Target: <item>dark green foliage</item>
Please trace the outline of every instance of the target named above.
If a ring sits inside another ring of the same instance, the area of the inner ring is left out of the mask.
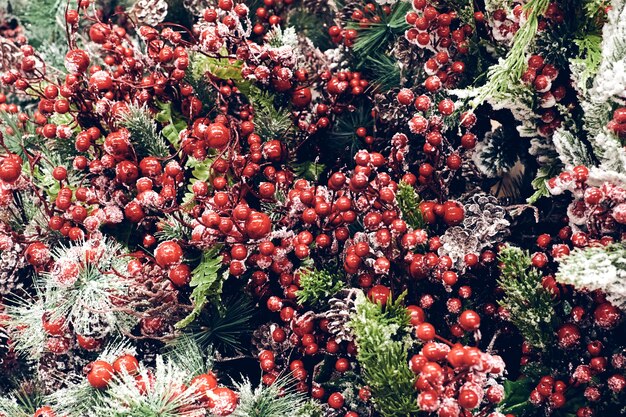
[[[532,266],[530,255],[518,247],[507,247],[500,252],[499,257],[501,264],[501,272],[498,284],[504,292],[504,296],[500,303],[509,313],[511,321],[531,345],[539,349],[548,348],[554,336],[552,321],[555,314],[553,305],[552,294],[541,285],[542,273]]]
[[[383,17],[381,23],[370,23],[367,27],[362,28],[356,24],[352,26],[358,31],[358,37],[354,44],[353,49],[354,53],[363,60],[371,56],[376,52],[385,53],[393,43],[398,36],[403,35],[406,30],[410,27],[405,18],[406,14],[411,8],[411,3],[402,1],[394,4],[390,14],[386,15],[382,11],[377,14]]]
[[[386,91],[396,86],[400,85],[401,77],[400,67],[395,59],[388,55],[380,54],[373,54],[373,55],[365,57],[363,64],[365,69],[372,75],[372,83],[378,87],[381,91]]]
[[[255,310],[252,301],[245,295],[238,294],[227,297],[222,301],[223,305],[219,308],[213,304],[209,308],[205,308],[196,320],[183,331],[200,346],[204,348],[212,346],[220,352],[226,354],[242,352],[242,341],[245,336],[252,332],[252,323]]]
[[[413,186],[404,182],[400,182],[398,185],[398,189],[396,195],[396,200],[401,213],[402,217],[408,225],[414,229],[419,229],[425,226],[420,208],[419,209],[420,198]]]
[[[140,158],[148,156],[164,157],[169,155],[169,149],[162,135],[159,134],[154,118],[146,107],[140,107],[136,105],[130,105],[127,112],[124,113],[120,121],[120,125],[128,129],[131,135],[131,141],[137,154]]]
[[[408,366],[408,352],[412,344],[411,338],[408,334],[408,316],[403,304],[404,294],[393,301],[389,301],[385,308],[380,304],[375,304],[366,299],[364,295],[360,294],[356,301],[356,311],[349,324],[355,336],[358,351],[357,358],[361,366],[363,379],[372,392],[375,407],[383,417],[408,416],[418,411],[414,386],[415,376]]]
[[[343,288],[344,284],[340,276],[327,270],[319,270],[312,268],[300,271],[300,288],[297,293],[297,299],[299,304],[319,307],[328,301],[329,298]]]

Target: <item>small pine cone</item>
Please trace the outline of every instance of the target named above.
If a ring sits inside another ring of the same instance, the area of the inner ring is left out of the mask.
[[[165,343],[151,339],[141,339],[136,342],[137,359],[141,362],[148,366],[156,366],[156,359],[158,354],[162,349]]]
[[[207,0],[183,0],[183,6],[192,14],[196,16],[201,16],[204,9],[208,8],[212,4]]]
[[[164,0],[138,0],[131,9],[131,13],[135,18],[139,24],[151,26],[155,26],[163,22],[168,12],[168,3]]]
[[[19,292],[24,286],[24,282],[19,278],[22,276],[29,275],[21,272],[27,265],[22,252],[22,247],[15,243],[11,248],[0,252],[0,297],[13,293]]]
[[[347,1],[344,6],[339,13],[340,18],[339,20],[343,22],[350,21],[352,20],[352,16],[353,12],[357,10],[361,10],[363,6],[363,3],[356,1]]]
[[[83,368],[90,362],[74,354],[71,349],[67,354],[59,355],[48,352],[44,353],[38,364],[38,376],[43,386],[45,393],[50,393],[55,392],[64,387],[68,381],[77,381],[82,379]]]
[[[128,291],[128,307],[144,316],[142,323],[141,330],[144,336],[161,338],[170,336],[174,330],[174,324],[182,318],[184,313],[182,306],[178,301],[178,291],[167,277],[165,271],[155,264],[146,264],[138,276],[134,277],[136,283]]]
[[[290,350],[293,346],[289,339],[290,330],[287,328],[275,323],[266,323],[257,328],[253,333],[252,338],[252,344],[256,347],[257,351],[268,350],[275,352],[277,358],[282,357],[282,353]],[[287,336],[286,340],[281,343],[275,341],[272,335],[273,331],[278,328],[282,328],[286,332]]]
[[[396,96],[397,98],[398,89],[393,89],[384,94],[376,94],[374,98],[376,110],[380,119],[395,131],[406,131],[409,125],[409,121],[413,115],[404,107],[399,105]]]
[[[354,340],[354,337],[348,325],[351,316],[355,311],[355,300],[357,292],[356,290],[345,290],[340,293],[341,298],[331,298],[329,302],[329,310],[323,313],[323,317],[328,319],[328,333],[334,336],[337,342],[346,341],[350,342]]]

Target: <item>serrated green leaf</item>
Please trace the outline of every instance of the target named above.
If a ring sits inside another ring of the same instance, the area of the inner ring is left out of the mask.
[[[177,323],[175,327],[179,329],[184,328],[194,321],[209,300],[219,303],[222,291],[223,283],[226,277],[219,272],[222,267],[222,257],[219,253],[221,246],[216,246],[203,253],[202,259],[199,265],[193,270],[191,280],[189,284],[193,289],[190,299],[193,303],[193,309],[189,315]]]

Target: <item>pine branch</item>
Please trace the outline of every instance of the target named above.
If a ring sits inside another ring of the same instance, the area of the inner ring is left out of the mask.
[[[261,385],[253,389],[251,382],[246,378],[240,383],[235,384],[239,395],[240,401],[238,406],[231,415],[233,417],[272,417],[301,416],[306,403],[306,398],[304,394],[296,390],[294,380],[288,376],[281,376],[271,385],[267,386]]]
[[[319,156],[313,161],[306,161],[298,162],[297,160],[290,163],[290,167],[293,171],[294,175],[299,178],[304,178],[313,181],[318,182],[321,174],[326,169],[325,165],[319,162]]]
[[[185,212],[178,213],[181,215],[185,224],[184,224],[173,215],[166,212],[165,217],[159,224],[159,230],[155,233],[155,237],[160,241],[173,240],[187,240],[191,238],[191,230],[186,224],[190,224],[192,221],[191,217]]]
[[[352,24],[348,26],[357,30],[358,34],[357,38],[352,49],[363,61],[373,55],[375,51],[380,51],[384,53],[388,50],[398,36],[402,35],[410,26],[406,21],[405,17],[407,12],[411,10],[411,3],[404,1],[399,1],[391,6],[392,8],[391,12],[388,16],[384,13],[379,13],[383,20],[379,23],[370,22],[365,28],[357,24]]]
[[[184,370],[189,377],[191,378],[204,373],[213,368],[213,353],[210,346],[202,346],[192,337],[187,334],[183,334],[169,342],[168,349],[164,355],[165,358],[177,364],[177,366]]]
[[[402,217],[408,225],[414,229],[420,229],[425,227],[425,225],[419,205],[421,199],[413,187],[413,186],[404,182],[400,182],[398,185],[398,189],[396,195],[396,200]]]
[[[204,309],[195,321],[185,328],[184,334],[195,341],[195,343],[204,349],[207,349],[212,346],[222,353],[241,353],[243,348],[242,343],[243,337],[253,332],[252,323],[255,312],[254,306],[252,302],[246,295],[241,294],[226,298],[222,303],[221,309],[214,305],[209,309]]]
[[[135,104],[130,104],[127,111],[122,114],[119,124],[129,130],[135,150],[140,157],[152,156],[161,157],[169,156],[169,149],[164,139],[157,130],[157,125],[152,114],[151,114],[146,106],[141,107]]]
[[[500,252],[499,257],[501,264],[501,272],[498,283],[504,292],[504,296],[500,303],[509,313],[511,321],[530,344],[540,349],[548,348],[553,337],[552,321],[555,314],[551,293],[541,285],[542,274],[532,266],[531,258],[528,253],[516,247],[507,247]]]
[[[626,246],[622,244],[613,244],[607,246],[576,248],[565,258],[560,262],[556,276],[557,281],[565,284],[572,285],[577,289],[600,290],[606,294],[608,300],[616,306],[626,310]]]
[[[490,68],[487,75],[488,82],[477,89],[477,95],[472,101],[473,108],[477,107],[481,104],[488,98],[495,100],[503,93],[509,90],[511,85],[519,84],[522,75],[526,67],[526,53],[529,47],[533,42],[538,30],[539,17],[543,15],[549,4],[549,0],[531,0],[524,5],[522,13],[525,13],[526,20],[520,27],[513,37],[512,47],[508,52],[506,58]]]
[[[221,248],[220,246],[216,246],[204,252],[201,262],[192,272],[192,278],[189,284],[193,289],[191,296],[191,300],[193,304],[193,310],[189,315],[176,324],[176,328],[180,329],[186,327],[195,320],[209,300],[219,302],[221,296],[223,283],[225,279],[219,272],[222,266],[222,257],[219,253]]]
[[[362,292],[356,298],[356,312],[351,318],[349,325],[354,333],[357,346],[357,358],[361,366],[363,378],[372,393],[372,400],[376,408],[383,417],[407,416],[418,411],[414,388],[415,376],[407,365],[408,353],[413,341],[407,336],[408,318],[403,303],[404,294],[384,307],[380,304],[375,304],[366,299]]]
[[[300,288],[297,292],[297,299],[299,304],[304,305],[310,305],[315,307],[319,307],[327,302],[329,298],[335,294],[343,288],[344,284],[340,276],[327,270],[318,270],[314,268],[306,269],[300,271]]]

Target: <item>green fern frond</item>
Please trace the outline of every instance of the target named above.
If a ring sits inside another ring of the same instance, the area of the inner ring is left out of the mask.
[[[189,284],[193,289],[192,293],[190,297],[193,304],[193,309],[190,314],[176,324],[176,328],[180,329],[186,327],[195,320],[209,300],[219,302],[221,296],[223,283],[225,279],[223,275],[220,271],[222,268],[222,257],[220,254],[221,246],[218,245],[204,252],[200,263],[192,272],[192,278]]]

